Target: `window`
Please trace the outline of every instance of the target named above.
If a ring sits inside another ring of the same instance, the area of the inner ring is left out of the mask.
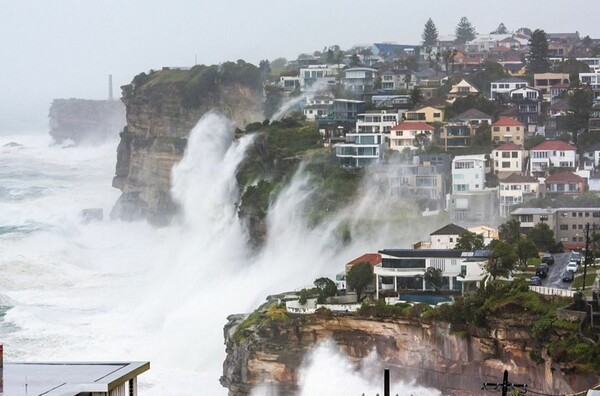
[[[495,127],[493,128],[494,132],[499,132],[500,130],[500,128],[499,127]]]
[[[502,154],[502,158],[510,158],[510,152],[503,152]]]
[[[449,239],[449,242],[453,242],[453,238],[451,236]]]
[[[518,152],[512,152],[511,155],[512,153],[512,158],[518,158]]]
[[[576,224],[572,224],[572,229],[575,230],[577,229],[577,225]]]
[[[510,162],[508,161],[503,161],[502,164],[502,168],[510,168]]]
[[[436,118],[440,118],[441,114],[442,113],[433,113],[433,117]]]
[[[579,224],[578,227],[578,229],[582,230],[583,228],[583,224]]]
[[[560,226],[560,230],[563,231],[564,231],[568,230],[568,225],[564,224],[561,224]]]

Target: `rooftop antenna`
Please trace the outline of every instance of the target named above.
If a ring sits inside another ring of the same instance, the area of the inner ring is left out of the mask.
[[[109,92],[108,99],[109,101],[113,101],[114,100],[113,95],[113,89],[112,78],[112,74],[109,74]]]

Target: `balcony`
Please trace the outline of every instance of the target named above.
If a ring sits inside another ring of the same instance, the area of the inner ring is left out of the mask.
[[[377,265],[374,269],[374,274],[381,276],[399,276],[404,277],[415,276],[420,275],[418,276],[423,276],[426,270],[422,268],[385,268]]]

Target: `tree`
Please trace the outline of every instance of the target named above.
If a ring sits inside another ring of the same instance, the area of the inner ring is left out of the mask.
[[[445,68],[446,74],[447,76],[449,73],[449,64],[454,64],[454,58],[457,54],[457,50],[455,49],[450,50],[449,48],[442,53],[442,57],[444,61]]]
[[[462,44],[472,40],[476,37],[477,33],[475,29],[472,25],[468,20],[467,17],[462,17],[459,22],[455,30],[456,38],[457,43]]]
[[[471,251],[484,249],[485,245],[484,244],[484,240],[483,235],[479,235],[469,231],[467,231],[460,235],[454,248],[454,249],[459,250]]]
[[[517,219],[512,219],[504,223],[499,226],[499,235],[501,240],[513,246],[517,244],[521,234],[520,227],[520,223]]]
[[[489,34],[508,34],[508,31],[504,24],[504,23],[501,22],[497,28],[495,28],[497,29],[493,31]]]
[[[540,73],[547,72],[550,68],[548,42],[547,36],[544,30],[536,29],[529,39],[529,62],[527,66],[527,71],[530,73]]]
[[[511,245],[503,241],[496,241],[493,246],[493,249],[484,266],[484,268],[490,275],[494,279],[499,276],[507,277],[514,269],[517,261],[517,257]]]
[[[335,296],[337,292],[337,287],[334,281],[326,277],[322,277],[315,280],[314,283],[315,287],[319,290],[319,294],[317,302],[321,304],[325,303],[326,299],[329,297]]]
[[[577,146],[578,134],[580,131],[584,132],[588,129],[590,115],[593,104],[593,93],[589,86],[578,86],[569,94],[568,103],[570,110],[566,117],[566,122],[568,129],[573,133],[573,141]]]
[[[415,86],[411,91],[410,93],[411,97],[411,103],[413,107],[416,107],[423,99],[423,97],[421,91],[419,87]]]
[[[422,42],[425,47],[432,47],[437,45],[438,39],[438,31],[434,23],[430,17],[424,26],[424,30],[422,34]]]
[[[426,282],[430,283],[434,288],[436,292],[440,290],[442,288],[443,282],[442,270],[438,268],[430,267],[428,267],[424,274],[424,278]]]
[[[525,264],[527,259],[530,258],[538,257],[538,250],[534,242],[527,238],[520,238],[517,243],[516,250],[517,256],[521,265]]]
[[[362,293],[365,288],[372,283],[375,277],[373,267],[370,263],[366,262],[359,262],[351,267],[347,275],[347,287],[356,291],[357,295],[357,300],[360,301]]]
[[[350,66],[356,66],[360,65],[360,60],[359,56],[355,53],[353,53],[350,58]]]
[[[540,251],[547,251],[552,252],[556,250],[556,245],[553,232],[549,226],[545,223],[537,223],[528,233],[528,237],[535,245]]]
[[[540,135],[535,135],[530,137],[526,137],[525,140],[524,146],[525,150],[530,150],[534,147],[540,144],[546,140],[544,136]]]

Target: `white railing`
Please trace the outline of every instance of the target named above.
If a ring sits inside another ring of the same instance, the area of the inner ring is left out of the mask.
[[[547,295],[555,295],[565,297],[573,297],[577,291],[571,290],[555,288],[551,288],[542,286],[529,286],[529,289],[540,294]]]

